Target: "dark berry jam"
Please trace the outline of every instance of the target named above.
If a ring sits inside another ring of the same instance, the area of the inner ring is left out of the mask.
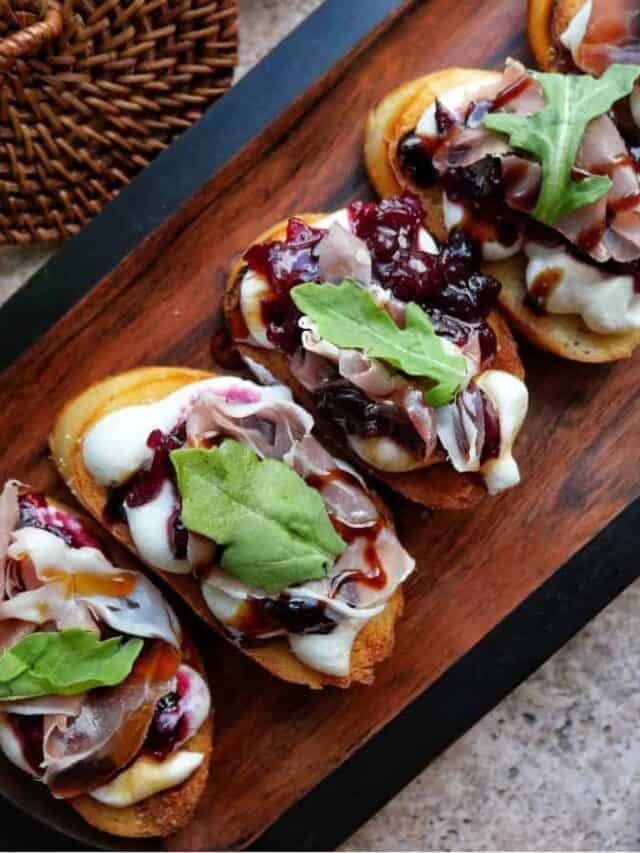
[[[48,504],[46,499],[41,493],[29,492],[19,496],[19,518],[17,528],[32,527],[44,530],[57,536],[62,539],[72,548],[91,547],[100,548],[99,542],[87,529],[81,520],[62,509],[58,509]]]
[[[263,321],[267,329],[266,334],[269,341],[276,347],[291,355],[301,342],[301,331],[298,324],[301,314],[287,294],[264,300],[261,304],[261,312]]]
[[[499,285],[494,278],[477,272],[480,258],[471,237],[456,231],[439,253],[424,252],[420,247],[420,235],[424,214],[422,203],[416,194],[406,193],[399,197],[385,199],[380,202],[355,202],[347,209],[353,232],[366,243],[372,259],[372,272],[375,281],[392,292],[398,300],[416,302],[435,318],[438,332],[463,345],[474,331],[479,335],[483,357],[488,360],[495,352],[495,336],[485,319],[497,301]],[[317,246],[326,231],[312,228],[293,218],[289,222],[286,240],[255,245],[245,256],[248,267],[268,280],[272,291],[260,304],[268,338],[279,349],[291,354],[300,346],[299,312],[290,297],[290,289],[301,282],[318,280]],[[376,419],[386,422],[386,430],[400,431],[395,411]],[[367,419],[365,429],[371,428]]]
[[[169,541],[171,550],[176,559],[187,559],[188,553],[188,530],[184,525],[182,519],[182,513],[181,500],[172,513],[168,522]]]
[[[441,100],[436,99],[435,110],[435,118],[437,127],[439,134],[447,134],[453,129],[456,124],[456,119],[454,114],[443,104]]]
[[[276,598],[249,598],[242,604],[239,613],[235,615],[231,623],[226,623],[225,627],[228,634],[234,641],[242,645],[260,643],[276,634],[283,632],[294,634],[328,634],[336,628],[336,622],[327,615],[325,603],[283,593]]]
[[[464,347],[473,334],[477,334],[479,342],[481,358],[484,363],[494,356],[497,350],[497,341],[495,333],[489,323],[483,320],[475,323],[468,323],[441,311],[437,309],[428,309],[429,316],[437,334],[448,339],[460,347]]]
[[[23,755],[29,766],[37,776],[42,776],[41,766],[44,760],[43,750],[44,720],[41,714],[29,715],[8,714],[7,716],[14,734],[20,743]]]
[[[293,218],[288,221],[286,239],[282,241],[270,241],[252,246],[244,256],[249,269],[266,278],[271,287],[271,297],[262,303],[262,312],[267,331],[267,337],[275,346],[289,353],[293,352],[300,341],[300,331],[298,327],[299,313],[289,296],[290,289],[301,283],[316,280],[318,275],[318,259],[316,248],[327,231],[309,227],[301,220]]]
[[[154,451],[150,468],[141,468],[125,483],[111,491],[103,513],[105,520],[109,525],[126,521],[124,509],[125,505],[131,508],[140,507],[154,500],[158,496],[167,480],[174,485],[175,505],[168,522],[168,538],[175,559],[185,559],[187,555],[188,533],[182,522],[180,497],[175,486],[175,472],[170,460],[171,452],[182,447],[186,440],[186,423],[182,422],[166,435],[160,430],[152,431],[147,440],[147,446]]]
[[[133,508],[147,504],[157,497],[166,481],[173,479],[173,467],[170,461],[170,453],[183,446],[186,440],[186,424],[182,423],[168,435],[157,429],[152,431],[147,440],[147,446],[154,451],[153,457],[149,469],[140,469],[129,482],[125,499],[127,506]]]
[[[244,257],[249,268],[258,274],[264,276],[276,292],[286,294],[294,286],[302,282],[315,280],[318,272],[318,259],[315,250],[326,231],[308,226],[301,220],[292,217],[288,223],[286,238],[284,241],[273,241],[256,244],[249,249]]]
[[[447,170],[442,177],[442,186],[448,198],[455,203],[464,204],[471,212],[470,221],[465,223],[467,230],[479,240],[484,236],[481,232],[489,228],[503,245],[512,245],[517,239],[522,218],[518,213],[507,206],[505,198],[506,187],[503,179],[501,162],[499,158],[488,155],[467,167],[453,167]]]
[[[380,202],[356,202],[349,206],[349,214],[355,234],[366,242],[374,262],[374,276],[384,285],[384,281],[375,272],[376,265],[391,261],[398,250],[416,249],[419,232],[425,215],[421,201],[415,194],[406,193],[402,196],[384,199]]]
[[[432,186],[438,178],[437,172],[433,164],[431,149],[426,140],[413,132],[409,132],[402,137],[397,148],[397,159],[401,171],[416,187],[427,188]]]
[[[188,735],[189,723],[181,701],[187,692],[189,686],[188,673],[184,670],[179,670],[176,676],[176,689],[162,697],[158,703],[146,738],[145,750],[159,760],[165,759],[178,743],[182,743]]]
[[[347,434],[364,438],[385,437],[392,438],[412,452],[422,455],[425,450],[424,443],[405,412],[391,401],[373,401],[354,385],[346,380],[339,379],[334,381],[325,383],[315,392],[315,402],[320,416],[332,420]]]
[[[267,599],[257,600],[259,607],[267,618],[276,625],[286,629],[288,633],[301,634],[309,633],[326,634],[331,632],[337,624],[325,614],[325,606],[321,603],[310,599],[298,598],[282,594],[276,599]]]
[[[490,459],[499,457],[500,452],[501,435],[499,414],[495,406],[488,396],[481,391],[483,405],[485,436],[480,460],[482,465]]]

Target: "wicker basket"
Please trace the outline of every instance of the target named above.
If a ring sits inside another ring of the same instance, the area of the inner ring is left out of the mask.
[[[0,244],[64,238],[74,233],[181,132],[201,116],[206,107],[229,88],[237,55],[237,0],[0,0]]]

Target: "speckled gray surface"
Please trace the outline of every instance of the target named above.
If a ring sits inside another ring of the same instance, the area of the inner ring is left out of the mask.
[[[343,850],[636,850],[640,848],[640,740],[637,727],[640,716],[640,640],[637,629],[637,614],[640,607],[640,583],[634,584],[530,678],[413,781],[343,845]]]
[[[413,781],[343,845],[342,850],[551,850],[640,850],[640,740],[637,735],[640,712],[640,642],[635,619],[640,606],[640,584],[636,583],[534,675]],[[322,1],[318,0],[240,0],[241,47],[238,77],[246,71]],[[40,253],[12,251],[0,255],[0,304],[40,260]]]

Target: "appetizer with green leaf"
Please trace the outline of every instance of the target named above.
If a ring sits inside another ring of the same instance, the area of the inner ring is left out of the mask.
[[[326,450],[313,434],[314,420],[280,384],[264,387],[240,378],[177,368],[146,368],[111,378],[88,389],[65,408],[55,426],[50,445],[62,475],[85,506],[169,584],[213,627],[244,653],[278,677],[314,688],[372,681],[376,663],[389,655],[393,645],[395,622],[402,609],[402,583],[414,569],[414,561],[397,539],[392,519],[383,504],[349,465]]]
[[[417,195],[407,194],[377,203],[355,203],[331,214],[297,217],[277,226],[250,248],[229,276],[225,305],[227,323],[238,350],[260,382],[281,381],[291,386],[295,396],[312,411],[331,440],[339,442],[354,463],[408,498],[430,507],[465,508],[484,496],[517,485],[520,473],[511,450],[527,411],[528,397],[515,342],[495,311],[500,286],[496,279],[480,272],[477,256],[468,238],[458,235],[439,247],[423,223],[425,211]]]
[[[128,837],[166,835],[189,821],[206,781],[211,748],[210,695],[198,654],[184,636],[175,614],[156,587],[139,572],[113,563],[87,521],[67,508],[12,480],[0,492],[0,748],[12,763],[47,786],[54,797],[67,800],[93,827]]]
[[[365,152],[370,176],[381,195],[409,188],[422,196],[428,221],[435,223],[441,236],[465,234],[486,271],[501,282],[500,305],[508,320],[534,344],[571,360],[604,363],[629,356],[640,341],[640,187],[637,156],[640,142],[639,65],[606,63],[598,75],[532,72],[514,60],[508,60],[503,73],[453,68],[423,77],[387,95],[369,116]]]

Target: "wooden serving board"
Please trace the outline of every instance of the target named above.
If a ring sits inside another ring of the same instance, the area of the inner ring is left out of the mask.
[[[366,111],[390,89],[405,80],[448,65],[498,66],[508,54],[528,60],[523,34],[525,0],[435,0],[407,3],[334,0],[259,71],[271,87],[278,80],[293,104],[214,174],[203,173],[213,132],[206,119],[147,171],[35,280],[31,289],[0,312],[5,354],[16,350],[85,290],[87,294],[3,374],[0,386],[0,477],[17,476],[55,494],[63,493],[47,455],[46,438],[56,412],[68,398],[107,374],[144,364],[180,364],[203,368],[211,367],[210,338],[221,322],[220,306],[228,264],[268,225],[295,212],[330,210],[354,198],[371,197],[360,158]],[[313,693],[275,681],[213,635],[202,634],[217,713],[217,736],[211,780],[192,825],[167,842],[171,849],[243,848],[430,686],[637,497],[640,491],[639,360],[608,366],[576,366],[523,347],[531,398],[530,413],[517,447],[524,485],[469,512],[429,514],[407,503],[393,501],[402,539],[418,560],[418,569],[406,586],[406,612],[398,624],[395,655],[378,668],[375,686]],[[236,111],[224,113],[228,128],[216,129],[220,146],[242,139],[242,124],[264,108],[256,75],[235,96]],[[337,39],[343,58],[335,70],[320,67],[327,57],[326,39]],[[463,691],[441,696],[449,715],[457,716],[462,702],[475,700]],[[369,23],[377,28],[365,47],[349,53],[349,40]],[[14,800],[24,799],[5,770],[0,778]],[[42,795],[30,812],[55,809]],[[314,84],[296,99],[296,80]],[[412,767],[412,742],[403,743],[397,740]],[[127,254],[107,273],[110,257]],[[263,93],[266,102],[281,95],[270,88]],[[385,766],[376,765],[369,772],[385,776]],[[584,620],[605,601],[584,610]],[[385,25],[380,22],[382,10],[391,13]],[[331,823],[331,812],[314,818]]]

